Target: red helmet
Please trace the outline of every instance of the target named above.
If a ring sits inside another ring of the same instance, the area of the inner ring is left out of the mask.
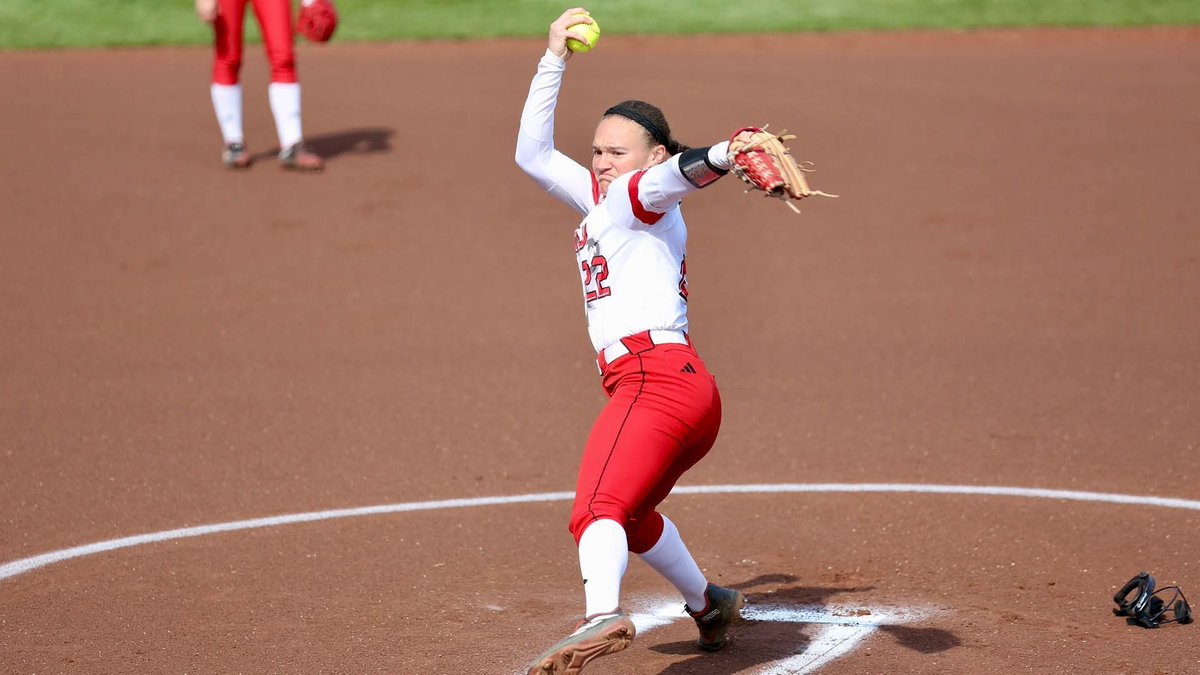
[[[300,11],[297,24],[297,29],[308,41],[321,43],[330,40],[337,26],[337,14],[330,0],[303,0]]]

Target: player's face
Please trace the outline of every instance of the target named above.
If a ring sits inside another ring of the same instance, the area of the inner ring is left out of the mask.
[[[596,129],[593,144],[592,167],[598,183],[601,194],[605,194],[612,181],[621,175],[653,166],[667,159],[667,152],[663,145],[651,145],[643,128],[635,122],[619,115],[612,115],[601,120]]]

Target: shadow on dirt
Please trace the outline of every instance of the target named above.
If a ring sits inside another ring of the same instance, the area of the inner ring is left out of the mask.
[[[943,629],[929,628],[917,628],[900,625],[884,625],[879,627],[880,631],[894,636],[900,645],[918,652],[926,654],[938,653],[961,645],[961,641],[952,633]]]
[[[394,129],[378,127],[347,130],[317,135],[306,136],[303,143],[307,149],[327,160],[344,155],[358,154],[359,155],[391,152],[392,148],[391,140],[395,133]],[[280,150],[276,146],[273,150],[252,154],[255,163],[274,159]]]
[[[803,652],[808,648],[813,632],[811,624],[767,621],[747,621],[731,629],[731,643],[725,650],[712,654],[698,652],[694,641],[668,643],[649,647],[653,651],[672,656],[692,657],[677,662],[660,671],[660,675],[715,675],[742,671],[782,660]],[[825,606],[831,597],[873,590],[870,586],[826,587],[790,586],[799,580],[791,575],[775,574],[762,576],[731,586],[745,593],[749,605]],[[939,652],[960,645],[959,639],[948,631],[929,628],[916,628],[899,625],[885,625],[878,628],[895,637],[902,646],[926,654]],[[754,589],[763,585],[775,586],[774,591],[755,593]]]
[[[373,154],[390,152],[392,148],[391,140],[396,131],[389,128],[363,128],[307,137],[304,143],[309,149],[327,159],[347,154]]]

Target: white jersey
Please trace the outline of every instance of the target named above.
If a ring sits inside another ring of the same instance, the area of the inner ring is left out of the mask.
[[[597,352],[624,337],[648,330],[688,331],[686,267],[685,259],[687,231],[679,206],[681,197],[697,188],[684,177],[678,166],[678,154],[662,164],[616,178],[602,197],[594,173],[553,148],[554,109],[566,62],[548,50],[541,60],[522,114],[515,161],[547,192],[585,216],[575,232],[575,248],[590,338]],[[723,161],[723,151],[710,154]]]

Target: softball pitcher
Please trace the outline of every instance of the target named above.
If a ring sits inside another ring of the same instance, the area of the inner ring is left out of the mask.
[[[625,649],[635,635],[635,626],[619,605],[621,581],[632,551],[675,586],[699,628],[699,647],[712,652],[724,647],[728,625],[740,618],[743,594],[709,583],[687,549],[675,525],[656,510],[683,473],[704,457],[715,442],[721,420],[721,402],[715,381],[691,343],[687,313],[686,227],[679,207],[682,197],[717,180],[730,169],[726,141],[706,148],[687,148],[674,139],[660,109],[643,101],[625,101],[606,110],[595,129],[590,171],[555,149],[553,139],[555,106],[568,57],[568,28],[592,21],[583,8],[569,9],[550,25],[548,49],[540,60],[521,116],[515,162],[550,194],[583,216],[573,236],[590,338],[594,346],[603,387],[610,398],[590,432],[581,461],[569,527],[576,541],[585,597],[584,617],[574,632],[547,650],[529,667],[529,674],[576,673],[591,659]]]
[[[247,2],[251,3],[260,27],[271,70],[268,97],[280,144],[279,160],[283,168],[304,171],[321,171],[325,165],[322,158],[304,149],[301,119],[301,91],[296,72],[291,0],[195,0],[195,8],[199,19],[213,26],[215,55],[211,82],[211,98],[224,142],[222,161],[228,168],[241,169],[249,167],[251,160],[246,148],[242,120],[242,90],[239,80],[243,49],[243,26]]]

